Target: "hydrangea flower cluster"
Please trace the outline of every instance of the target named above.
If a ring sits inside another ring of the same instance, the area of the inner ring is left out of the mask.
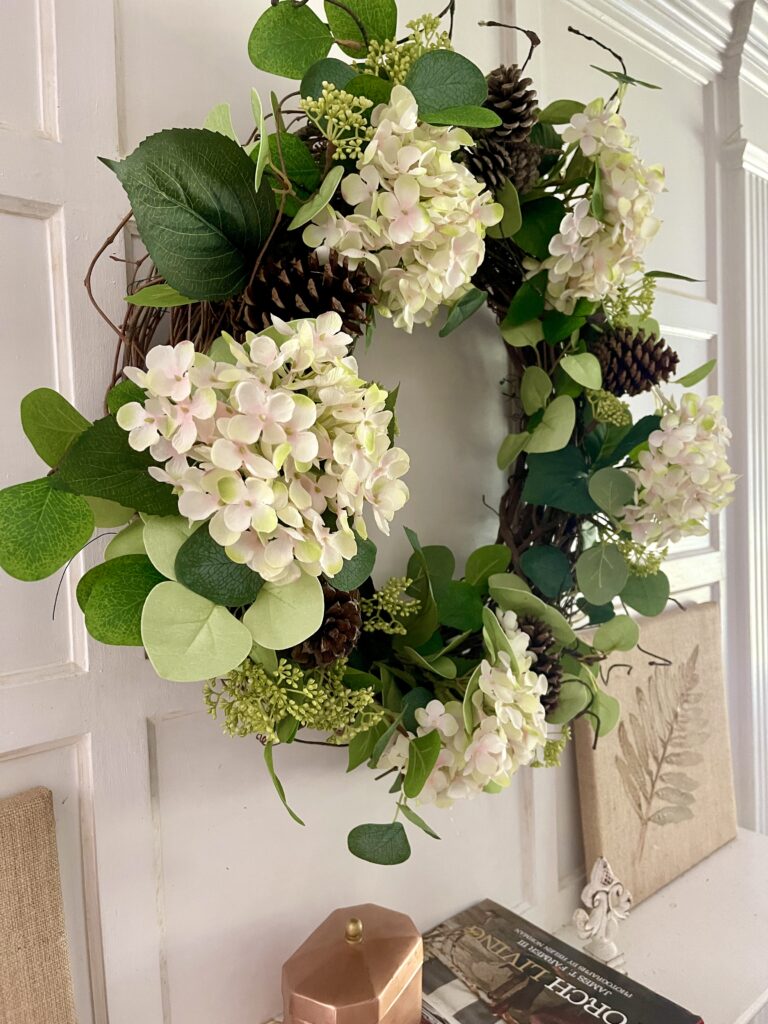
[[[546,678],[531,671],[532,656],[527,651],[530,637],[520,629],[514,612],[497,612],[497,616],[510,644],[510,652],[501,651],[494,661],[483,659],[479,669],[478,686],[471,698],[472,730],[468,732],[465,724],[464,709],[458,701],[442,702],[436,699],[415,712],[419,736],[434,731],[439,733],[443,745],[438,760],[419,797],[419,803],[432,803],[440,807],[450,807],[456,799],[470,798],[484,791],[496,791],[507,786],[518,769],[534,762],[537,753],[546,743],[545,711],[541,701],[547,689]],[[412,733],[397,733],[379,762],[380,768],[406,771]]]
[[[369,508],[380,530],[388,534],[391,518],[408,500],[408,490],[400,478],[409,470],[408,454],[392,445],[388,432],[393,413],[386,408],[387,391],[358,377],[356,360],[347,354],[351,339],[341,331],[341,318],[335,313],[289,323],[275,319],[273,327],[239,344],[225,334],[231,359],[223,362],[195,351],[191,342],[153,348],[147,357],[147,370],[127,369],[126,374],[146,392],[148,401],[127,403],[116,415],[134,450],[147,450],[160,465],[149,470],[155,478],[173,485],[179,497],[179,512],[192,522],[209,521],[210,534],[236,562],[247,564],[267,581],[287,584],[302,574],[334,576],[357,551],[356,535],[367,537],[363,513]]]
[[[551,239],[548,258],[541,263],[532,260],[526,261],[531,271],[548,270],[548,299],[557,310],[570,314],[578,300],[601,301],[615,293],[625,280],[643,269],[643,254],[648,243],[658,231],[661,222],[654,215],[655,195],[664,189],[664,172],[662,166],[645,164],[637,153],[637,139],[627,132],[626,122],[619,112],[620,100],[616,98],[606,103],[598,98],[572,118],[562,137],[566,144],[578,144],[581,153],[595,164],[594,191],[600,196],[597,203],[586,197],[579,198],[562,220],[559,232]]]
[[[409,333],[417,323],[430,324],[441,304],[455,303],[466,291],[485,255],[485,229],[501,220],[503,209],[463,164],[454,161],[453,153],[474,141],[463,129],[434,127],[419,122],[417,101],[404,85],[394,86],[389,104],[376,107],[371,118],[375,131],[357,165],[358,172],[347,175],[341,183],[341,196],[353,209],[346,215],[328,205],[304,231],[304,241],[312,249],[327,247],[346,257],[353,268],[363,262],[378,286],[377,310]]]
[[[637,483],[635,504],[626,508],[623,525],[639,544],[660,546],[677,541],[686,535],[704,535],[708,532],[705,522],[707,516],[724,508],[732,499],[736,478],[727,462],[727,449],[731,435],[722,411],[723,401],[719,396],[702,397],[694,393],[685,393],[678,407],[668,407],[661,419],[660,428],[650,435],[648,449],[639,453],[640,468],[627,470]]]

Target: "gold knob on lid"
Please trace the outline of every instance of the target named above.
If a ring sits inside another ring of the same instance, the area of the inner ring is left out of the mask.
[[[345,938],[348,943],[353,944],[361,943],[363,936],[363,925],[360,919],[353,917],[348,920],[345,929]]]

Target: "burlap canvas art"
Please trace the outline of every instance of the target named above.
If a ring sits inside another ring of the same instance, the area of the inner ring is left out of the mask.
[[[606,687],[621,703],[621,722],[615,731],[601,738],[593,751],[594,731],[586,719],[577,722],[575,732],[586,863],[589,867],[598,856],[605,856],[638,903],[736,836],[736,814],[720,640],[720,614],[717,604],[707,604],[642,621],[640,645],[645,651],[612,654],[603,671],[611,670]]]
[[[63,908],[51,790],[39,787],[0,801],[0,1024],[77,1024]]]

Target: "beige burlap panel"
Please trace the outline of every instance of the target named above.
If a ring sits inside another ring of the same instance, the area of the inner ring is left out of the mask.
[[[0,801],[0,1024],[77,1024],[64,918],[52,798],[49,789],[38,787]]]

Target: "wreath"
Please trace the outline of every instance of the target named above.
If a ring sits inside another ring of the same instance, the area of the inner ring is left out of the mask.
[[[147,255],[134,262],[124,322],[112,325],[118,340],[106,414],[91,424],[54,390],[36,389],[20,403],[23,430],[51,472],[0,492],[0,566],[16,579],[37,580],[58,571],[106,528],[102,560],[80,578],[76,595],[90,635],[105,644],[142,646],[159,677],[176,681],[205,680],[205,703],[232,736],[257,735],[279,796],[290,810],[272,760],[276,747],[303,742],[306,729],[347,750],[349,771],[365,764],[386,778],[396,806],[394,822],[357,826],[347,838],[350,852],[373,863],[400,863],[411,854],[403,819],[437,839],[421,810],[504,789],[521,766],[557,766],[575,717],[589,716],[597,738],[616,726],[620,707],[601,668],[606,657],[639,642],[637,617],[660,614],[671,592],[662,565],[669,543],[707,531],[707,518],[729,502],[735,484],[725,456],[730,436],[718,397],[663,392],[679,363],[651,315],[656,281],[677,275],[645,270],[643,253],[659,227],[653,199],[664,187],[663,168],[645,163],[621,113],[629,87],[653,87],[620,70],[601,69],[614,90],[608,101],[559,100],[541,108],[525,65],[501,66],[487,75],[453,48],[454,7],[411,21],[398,39],[395,0],[325,0],[325,23],[301,0],[272,1],[253,28],[248,50],[254,66],[300,83],[284,100],[251,92],[255,129],[241,142],[226,104],[214,108],[201,129],[173,129],[150,136],[122,161],[103,160],[125,188],[132,210],[97,254],[86,278],[133,215]],[[440,335],[447,335],[486,303],[495,314],[508,355],[510,432],[499,447],[498,466],[508,472],[497,542],[471,552],[460,574],[452,551],[406,532],[413,551],[401,577],[373,583],[376,543],[407,503],[408,456],[397,444],[396,389],[361,378],[354,352],[373,341],[377,317],[407,331],[444,315]],[[651,390],[658,410],[636,419],[627,399]],[[673,382],[689,388],[707,376],[711,363]]]

